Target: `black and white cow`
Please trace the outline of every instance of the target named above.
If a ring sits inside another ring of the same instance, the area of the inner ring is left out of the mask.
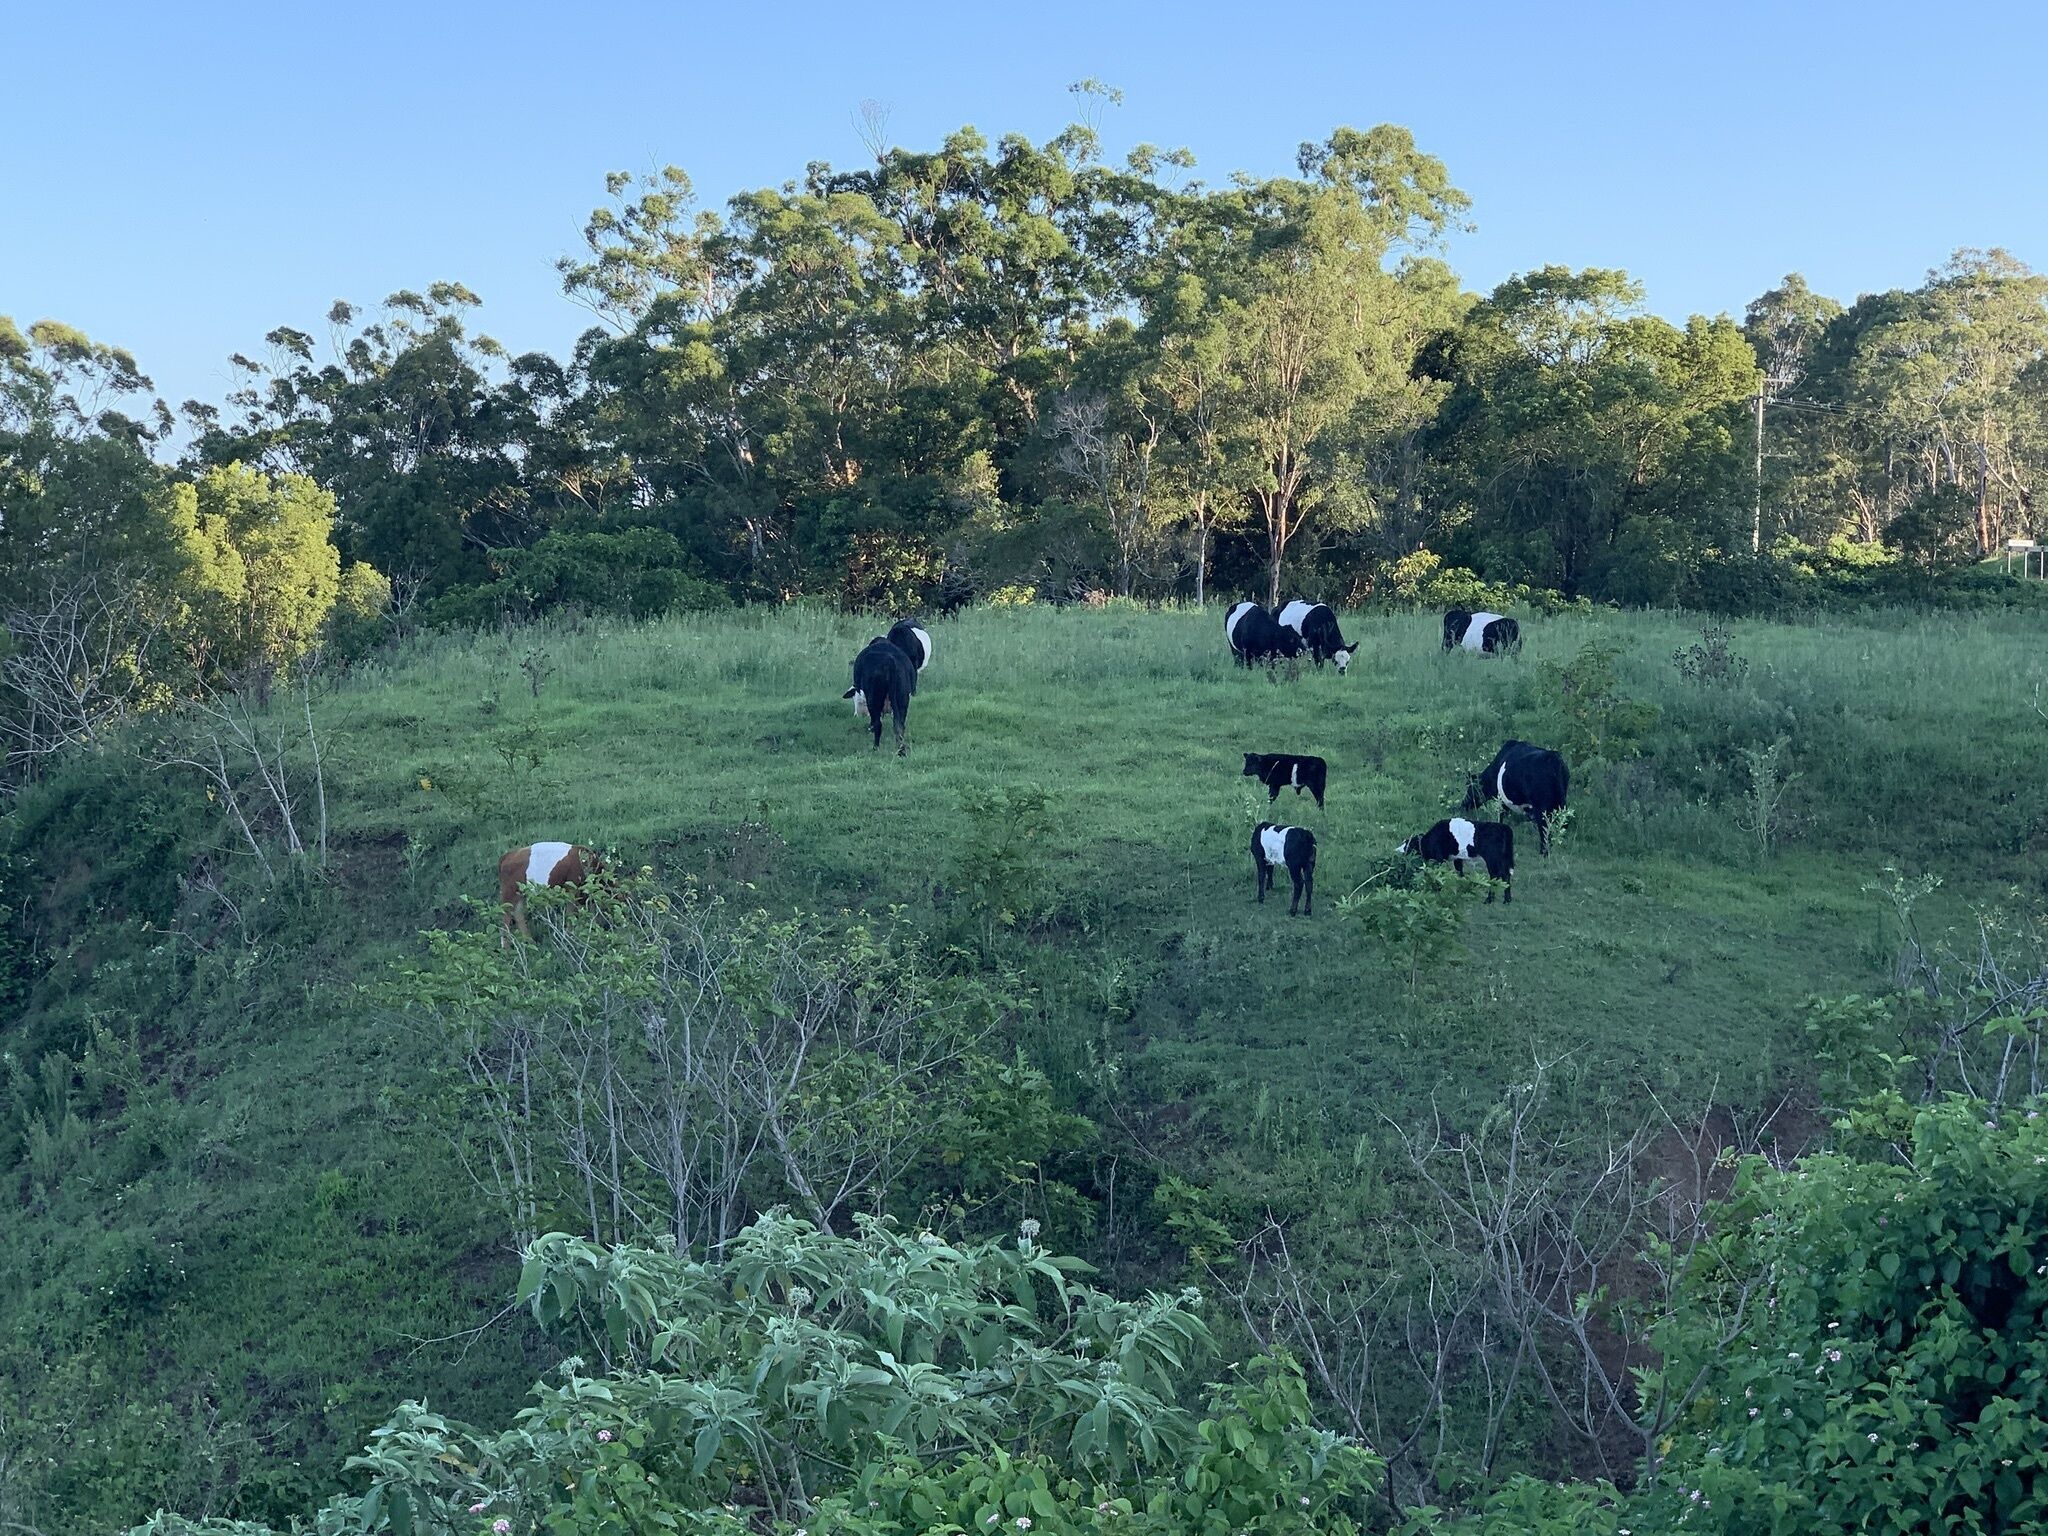
[[[1440,821],[1425,832],[1404,840],[1395,852],[1416,855],[1428,862],[1449,862],[1460,876],[1468,863],[1482,863],[1489,877],[1506,885],[1505,901],[1512,902],[1513,840],[1512,827],[1502,822],[1473,822],[1460,816]]]
[[[853,700],[856,716],[871,721],[874,747],[879,748],[882,730],[882,716],[885,710],[893,713],[898,755],[907,755],[906,724],[910,698],[916,691],[917,670],[903,649],[878,635],[853,659],[853,685],[841,697]]]
[[[921,672],[930,662],[933,650],[931,638],[927,631],[906,618],[897,622],[890,630],[886,638],[904,652],[912,661],[917,671]]]
[[[1460,649],[1491,654],[1520,649],[1519,627],[1514,619],[1487,612],[1473,613],[1453,608],[1444,615],[1443,650]]]
[[[1226,635],[1238,665],[1249,665],[1263,660],[1271,664],[1281,657],[1296,657],[1304,650],[1302,639],[1295,631],[1281,626],[1263,606],[1255,602],[1245,601],[1232,606],[1225,618]]]
[[[1334,661],[1339,675],[1344,673],[1357,648],[1343,639],[1335,613],[1327,604],[1311,603],[1298,599],[1287,604],[1278,615],[1279,624],[1293,631],[1301,638],[1318,668],[1327,660]]]
[[[1301,908],[1301,915],[1312,916],[1314,871],[1316,859],[1316,843],[1313,833],[1303,828],[1260,823],[1252,834],[1251,849],[1255,867],[1257,899],[1261,905],[1274,879],[1273,869],[1284,866],[1290,874],[1293,888],[1290,917]]]
[[[1269,791],[1269,804],[1273,804],[1282,788],[1293,787],[1299,795],[1304,790],[1313,795],[1319,808],[1323,808],[1327,774],[1327,762],[1319,756],[1245,753],[1243,775],[1257,778]]]
[[[1491,801],[1499,801],[1503,817],[1508,809],[1520,811],[1538,825],[1540,854],[1547,857],[1550,819],[1566,806],[1569,786],[1569,768],[1561,754],[1520,740],[1506,741],[1486,768],[1468,780],[1468,790],[1461,809],[1470,814]]]

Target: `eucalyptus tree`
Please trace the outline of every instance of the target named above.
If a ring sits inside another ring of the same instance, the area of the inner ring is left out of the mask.
[[[2040,430],[2042,403],[2048,392],[2048,279],[2002,250],[1960,250],[1889,315],[1864,333],[1852,375],[1854,403],[1879,421],[1888,442],[1906,455],[1917,489],[1928,494],[1953,486],[1969,493],[1946,504],[1968,508],[1969,526],[1958,531],[1978,557],[1992,553],[2013,514],[2028,506],[2047,462]]]
[[[1366,132],[1341,128],[1322,144],[1305,144],[1298,159],[1303,177],[1245,184],[1234,193],[1257,231],[1223,314],[1230,375],[1227,436],[1244,493],[1265,533],[1268,600],[1278,603],[1288,548],[1329,486],[1317,478],[1317,452],[1333,432],[1376,404],[1407,392],[1413,356],[1392,344],[1407,297],[1385,263],[1392,252],[1429,240],[1450,226],[1468,204],[1437,159],[1419,150],[1407,130],[1385,124]]]
[[[151,455],[173,422],[131,353],[96,341],[61,321],[39,320],[23,331],[12,319],[0,314],[0,591],[19,592],[23,584],[36,585],[54,568],[79,569],[154,560],[163,554],[160,529],[149,508],[162,476]]]
[[[1642,286],[1619,270],[1550,267],[1509,279],[1475,307],[1445,353],[1453,386],[1435,435],[1439,450],[1458,468],[1453,483],[1469,525],[1463,537],[1503,569],[1575,593],[1622,564],[1637,583],[1678,578],[1688,560],[1733,543],[1740,458],[1737,436],[1741,407],[1758,386],[1754,352],[1731,320],[1693,317],[1683,329],[1642,313]],[[1631,593],[1642,601],[1671,592]]]
[[[1838,402],[1814,400],[1817,382],[1826,393],[1826,336],[1844,309],[1835,299],[1813,292],[1802,275],[1794,272],[1745,307],[1743,329],[1755,352],[1761,378],[1755,401],[1751,551],[1760,551],[1764,543],[1764,510],[1767,499],[1777,507],[1780,527],[1809,537],[1818,530],[1823,541],[1839,524],[1839,496],[1811,497],[1842,426]],[[1767,425],[1766,412],[1777,406],[1776,418]]]
[[[286,325],[268,332],[266,358],[232,357],[244,383],[228,397],[226,412],[189,401],[185,409],[195,435],[188,459],[197,468],[241,462],[273,472],[306,474],[335,497],[342,511],[337,534],[345,554],[391,574],[441,585],[483,577],[491,548],[527,541],[537,532],[520,467],[530,440],[539,430],[525,386],[504,376],[507,355],[495,341],[468,328],[479,298],[460,283],[394,292],[374,314],[340,300],[328,310],[326,347],[312,334]],[[544,373],[535,359],[525,372]]]

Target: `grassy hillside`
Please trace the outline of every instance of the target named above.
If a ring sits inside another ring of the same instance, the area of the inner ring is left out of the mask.
[[[968,963],[1015,966],[1037,999],[1014,1041],[1102,1131],[1062,1172],[1089,1198],[1049,1237],[1142,1280],[1174,1279],[1183,1259],[1147,1196],[1164,1170],[1206,1186],[1226,1226],[1268,1210],[1358,1220],[1388,1130],[1431,1105],[1474,1114],[1538,1057],[1568,1055],[1588,1114],[1641,1096],[1753,1102],[1812,1082],[1797,1012],[1807,995],[1882,991],[1893,960],[1882,903],[1864,888],[1888,866],[1944,878],[1928,918],[1961,925],[1978,902],[2037,909],[2048,889],[2038,638],[2021,619],[1903,616],[1734,628],[1743,676],[1702,685],[1673,665],[1698,626],[1648,615],[1526,619],[1520,659],[1440,655],[1431,615],[1348,619],[1363,648],[1349,675],[1234,670],[1219,616],[1119,609],[982,611],[937,624],[903,759],[872,752],[839,694],[873,622],[802,610],[428,640],[317,693],[335,857],[324,877],[258,889],[213,806],[177,775],[86,763],[21,802],[6,896],[29,971],[6,1035],[13,1207],[0,1227],[6,1378],[17,1404],[0,1427],[0,1515],[68,1530],[105,1530],[163,1503],[276,1516],[336,1481],[340,1457],[402,1396],[473,1414],[502,1412],[546,1362],[513,1323],[471,1334],[509,1295],[513,1258],[449,1152],[420,1044],[358,989],[419,949],[420,928],[490,922],[497,855],[526,840],[573,837],[776,911],[896,908]],[[1570,699],[1550,672],[1592,642],[1617,646],[1618,697],[1657,708],[1635,757],[1575,764],[1574,821],[1549,860],[1522,834],[1515,901],[1473,910],[1464,954],[1409,986],[1403,968],[1338,911],[1339,897],[1377,874],[1397,841],[1446,813],[1503,737],[1563,742]],[[1288,794],[1278,810],[1321,840],[1316,917],[1253,906],[1248,837],[1266,802],[1239,773],[1244,750],[1317,752],[1331,761],[1328,812]],[[1045,792],[1044,836],[1018,846],[1013,924],[976,905],[977,850],[1030,823],[1028,789]],[[1779,741],[1788,781],[1779,844],[1767,853],[1752,830],[1751,752]]]

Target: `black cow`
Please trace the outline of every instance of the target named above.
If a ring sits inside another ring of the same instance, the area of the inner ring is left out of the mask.
[[[1487,612],[1474,613],[1455,608],[1444,615],[1443,650],[1458,648],[1491,654],[1520,649],[1519,627],[1514,619]]]
[[[1301,638],[1295,631],[1280,625],[1264,607],[1254,602],[1246,601],[1234,605],[1225,617],[1226,635],[1238,665],[1249,665],[1264,660],[1270,665],[1279,658],[1300,656],[1304,648]]]
[[[1276,617],[1283,627],[1291,629],[1301,638],[1318,668],[1327,660],[1333,660],[1340,675],[1344,673],[1357,648],[1342,637],[1336,616],[1329,605],[1296,600],[1287,604]]]
[[[1274,803],[1281,789],[1292,786],[1298,794],[1305,790],[1313,795],[1319,808],[1323,808],[1327,773],[1327,762],[1319,756],[1245,753],[1243,775],[1257,778],[1269,791],[1269,804]]]
[[[1260,823],[1252,834],[1251,851],[1254,862],[1258,903],[1263,904],[1266,892],[1273,882],[1273,869],[1282,865],[1289,870],[1293,887],[1290,916],[1301,910],[1301,915],[1312,916],[1314,870],[1316,858],[1316,843],[1313,833],[1303,828]]]
[[[931,659],[933,649],[930,634],[906,618],[897,622],[890,630],[886,638],[904,652],[912,661],[917,671],[921,672]]]
[[[898,755],[907,755],[906,724],[910,698],[916,691],[917,670],[903,649],[878,635],[853,659],[853,685],[842,697],[854,700],[855,714],[871,721],[874,747],[879,748],[882,730],[882,716],[885,709],[893,713]]]
[[[1459,817],[1440,821],[1425,832],[1404,840],[1395,851],[1401,854],[1415,854],[1429,862],[1451,862],[1456,873],[1462,876],[1468,863],[1482,863],[1489,877],[1506,885],[1505,901],[1512,902],[1513,840],[1512,828],[1505,823],[1472,821]],[[1486,900],[1494,900],[1490,892]]]
[[[1486,768],[1468,780],[1468,790],[1461,809],[1469,813],[1476,811],[1490,801],[1499,801],[1503,818],[1508,809],[1518,810],[1535,822],[1539,831],[1539,852],[1547,857],[1550,819],[1567,805],[1570,769],[1561,754],[1520,740],[1506,741]]]

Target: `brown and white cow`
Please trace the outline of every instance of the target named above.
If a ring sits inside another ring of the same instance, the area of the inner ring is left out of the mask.
[[[600,872],[601,858],[588,847],[560,842],[544,842],[512,849],[499,862],[499,886],[503,915],[501,949],[507,947],[515,922],[522,936],[533,939],[525,913],[527,885],[582,888],[586,880]]]

